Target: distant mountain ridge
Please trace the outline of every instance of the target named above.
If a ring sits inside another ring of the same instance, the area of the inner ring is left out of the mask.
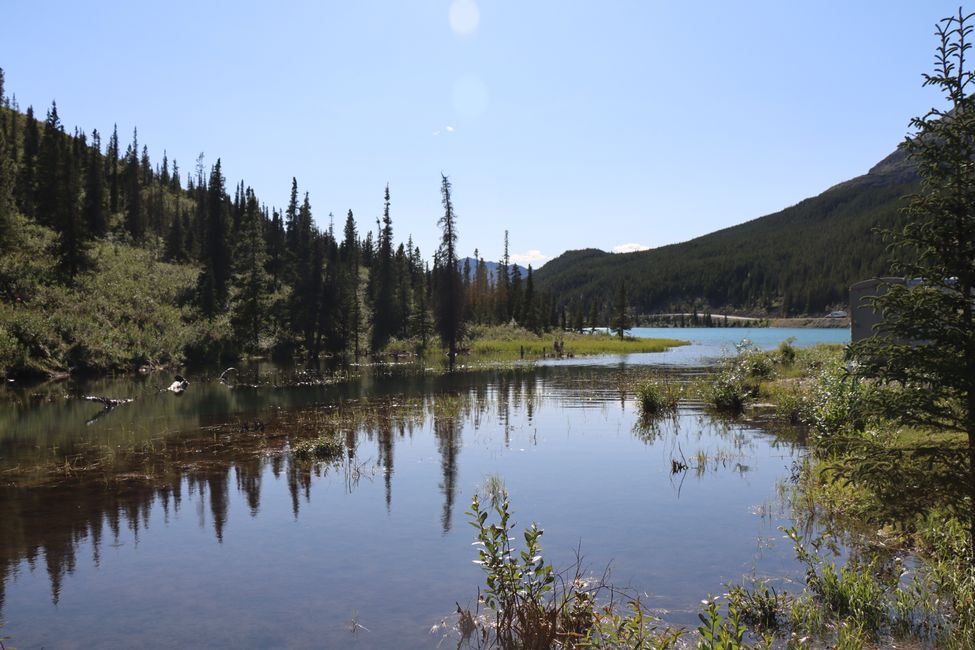
[[[498,262],[490,261],[483,261],[485,266],[489,282],[493,283],[496,281],[498,269],[502,265]],[[477,260],[472,257],[466,257],[458,260],[458,267],[462,272],[465,262],[469,264],[470,274],[469,280],[473,280],[476,269]],[[512,268],[517,267],[523,277],[527,275],[527,268],[516,264],[509,265],[509,274]]]
[[[668,311],[678,307],[697,305],[715,310],[793,315],[818,313],[846,303],[849,284],[888,271],[885,248],[876,228],[891,228],[902,222],[903,197],[914,190],[919,178],[901,145],[863,175],[847,180],[781,211],[684,242],[640,252],[615,254],[593,249],[567,251],[534,272],[538,289],[555,294],[561,304],[600,302],[606,305],[621,281],[625,281],[631,306],[640,313]]]

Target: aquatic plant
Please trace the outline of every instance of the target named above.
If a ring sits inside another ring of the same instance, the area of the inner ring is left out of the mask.
[[[481,641],[489,647],[511,648],[637,648],[662,649],[674,647],[683,632],[677,629],[664,629],[642,606],[638,598],[626,598],[629,614],[617,610],[617,591],[603,581],[585,579],[579,561],[571,571],[557,572],[543,557],[540,542],[543,530],[534,523],[523,531],[524,549],[519,551],[514,544],[515,538],[507,496],[489,507],[482,507],[479,497],[474,495],[469,513],[470,523],[477,531],[475,544],[478,548],[478,564],[484,569],[486,588],[479,596],[478,607],[485,606],[490,615],[480,616],[458,606],[459,620],[458,629],[465,640],[479,628]],[[597,601],[603,591],[611,595],[609,602],[600,606]]]
[[[683,395],[683,388],[678,384],[657,379],[648,379],[639,383],[635,390],[641,413],[644,417],[654,417],[662,414],[675,412]]]
[[[340,457],[344,449],[342,442],[335,435],[325,434],[312,439],[303,440],[297,443],[292,446],[292,454],[297,458],[304,460],[310,459],[321,460],[334,460]]]
[[[741,585],[735,585],[730,588],[728,596],[730,602],[734,604],[736,610],[745,624],[764,630],[775,630],[779,628],[785,611],[786,599],[765,582],[756,582],[751,588]]]

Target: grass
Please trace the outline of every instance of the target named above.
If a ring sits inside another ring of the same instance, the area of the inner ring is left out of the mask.
[[[582,334],[575,332],[555,332],[537,335],[523,328],[508,326],[475,326],[472,330],[468,346],[470,356],[497,360],[536,359],[559,357],[589,356],[600,354],[617,354],[662,352],[677,346],[686,345],[687,341],[672,339],[648,339],[629,337],[622,339],[604,333]],[[555,350],[556,341],[563,346],[560,353]]]
[[[324,434],[312,439],[301,440],[292,446],[292,452],[295,457],[302,460],[318,460],[331,461],[340,458],[344,450],[344,446],[335,433]]]
[[[637,384],[635,390],[642,417],[651,418],[661,415],[675,413],[680,401],[683,396],[683,387],[675,382],[670,382],[658,379],[647,379]]]

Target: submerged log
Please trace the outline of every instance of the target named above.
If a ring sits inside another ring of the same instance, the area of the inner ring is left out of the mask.
[[[104,408],[86,421],[86,425],[89,425],[104,415],[113,410],[118,406],[133,402],[134,398],[111,398],[100,396],[83,396],[82,399],[102,404]]]
[[[89,401],[101,403],[106,409],[110,409],[135,401],[131,398],[111,398],[100,396],[83,396],[82,399]]]

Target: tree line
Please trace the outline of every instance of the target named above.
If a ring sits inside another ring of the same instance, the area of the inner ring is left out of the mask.
[[[381,218],[364,234],[350,209],[339,232],[330,213],[327,228],[317,226],[309,193],[301,191],[297,179],[292,179],[289,202],[284,209],[270,208],[244,180],[229,188],[219,158],[207,170],[202,153],[187,173],[164,152],[161,161],[153,161],[135,129],[124,150],[116,126],[104,145],[100,132],[66,131],[54,101],[41,121],[30,106],[24,113],[4,92],[0,73],[0,248],[16,247],[15,215],[54,231],[57,281],[69,287],[85,274],[98,272],[91,248],[99,241],[150,249],[160,261],[197,267],[198,279],[189,300],[195,318],[215,325],[213,339],[186,352],[188,357],[202,359],[265,352],[316,359],[323,354],[356,356],[391,351],[423,352],[438,335],[450,355],[460,350],[466,328],[471,324],[516,323],[536,332],[567,322],[565,309],[558,311],[554,297],[537,291],[531,266],[524,275],[509,257],[505,231],[505,254],[494,275],[479,255],[459,261],[457,220],[449,177],[440,178],[443,213],[438,222],[443,238],[429,263],[411,239],[395,241],[391,187],[384,187]],[[4,302],[14,300],[10,287],[0,287]]]
[[[781,211],[695,239],[642,252],[614,254],[592,249],[565,252],[538,270],[539,288],[560,296],[563,304],[586,303],[611,295],[620,282],[626,279],[634,309],[641,314],[701,311],[790,316],[824,314],[836,308],[846,309],[850,284],[886,273],[890,257],[878,230],[903,224],[904,196],[917,188],[917,175],[907,162],[885,173],[886,166]]]

